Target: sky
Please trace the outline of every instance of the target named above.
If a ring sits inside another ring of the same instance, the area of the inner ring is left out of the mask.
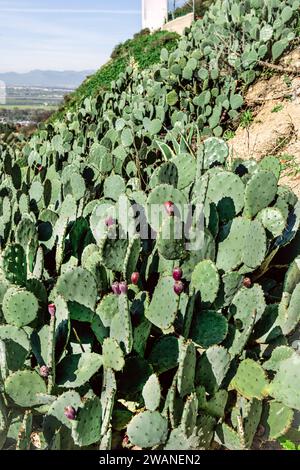
[[[141,30],[141,6],[142,0],[0,0],[0,72],[27,72],[34,69],[49,70],[90,70],[97,69],[108,60],[115,45],[133,36],[133,34]],[[177,5],[182,4],[184,0],[176,0]],[[174,0],[168,0],[172,6]]]
[[[0,0],[0,72],[26,72],[34,69],[51,70],[81,70],[96,69],[107,61],[115,45],[129,38],[141,29],[141,0]]]

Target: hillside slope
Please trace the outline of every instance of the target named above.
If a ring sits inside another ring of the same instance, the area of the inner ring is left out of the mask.
[[[51,120],[62,117],[64,113],[75,108],[84,99],[96,95],[101,91],[109,89],[112,81],[117,79],[120,73],[125,72],[127,66],[131,63],[142,70],[147,68],[160,61],[160,52],[163,47],[171,52],[176,46],[179,36],[173,33],[164,31],[160,31],[150,34],[148,29],[134,35],[134,38],[127,41],[116,46],[111,55],[110,61],[89,77],[81,84],[75,92],[65,98],[65,104],[52,116]]]
[[[296,49],[281,59],[279,65],[283,68],[280,73],[269,70],[266,76],[257,81],[248,91],[245,97],[247,112],[251,112],[251,118],[247,124],[242,117],[242,123],[237,129],[233,138],[228,141],[234,158],[246,158],[250,156],[258,161],[266,155],[275,155],[283,168],[281,182],[290,186],[296,194],[300,197],[300,78],[300,73],[290,73],[294,70],[300,70],[300,49]]]

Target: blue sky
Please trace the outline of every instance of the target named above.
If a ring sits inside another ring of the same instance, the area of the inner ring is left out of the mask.
[[[96,69],[107,61],[115,45],[129,38],[141,29],[141,0],[0,0],[0,72],[25,72],[33,69],[72,70]],[[176,0],[179,5],[184,0]]]
[[[141,29],[141,0],[0,0],[0,72],[6,72],[11,71],[24,72],[34,69],[77,70],[90,69],[96,69],[108,59],[111,51],[116,44],[125,40]]]

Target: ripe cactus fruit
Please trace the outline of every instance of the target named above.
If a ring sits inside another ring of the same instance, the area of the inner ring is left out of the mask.
[[[179,295],[183,292],[184,288],[184,285],[182,281],[176,281],[174,284],[174,288],[173,286],[174,292],[178,295]]]
[[[128,290],[128,286],[126,281],[123,281],[119,283],[119,289],[121,294],[126,294]]]
[[[49,368],[45,365],[44,365],[40,367],[40,375],[45,378],[47,378],[49,374]]]
[[[173,274],[172,272],[173,278],[176,281],[181,281],[182,277],[182,269],[179,267],[177,267],[173,269]]]
[[[65,415],[67,419],[71,420],[75,420],[76,416],[76,412],[75,408],[69,405],[70,406],[66,406],[64,410],[64,415]]]
[[[174,214],[174,206],[173,202],[169,201],[166,201],[164,204],[165,209],[167,213],[169,216],[173,216]]]
[[[115,281],[112,285],[111,288],[112,286],[112,290],[115,295],[120,295],[121,291],[120,293],[120,286],[119,282]]]
[[[114,219],[110,216],[105,219],[105,224],[107,227],[111,227],[111,226],[115,225],[116,222],[115,219]]]
[[[243,286],[247,288],[250,288],[252,284],[252,282],[250,278],[249,277],[245,277],[243,280]]]
[[[56,307],[54,303],[50,303],[49,305],[48,303],[48,311],[50,315],[50,317],[54,317],[56,312]]]
[[[131,280],[132,284],[137,285],[139,280],[140,275],[139,272],[133,272],[131,276]]]

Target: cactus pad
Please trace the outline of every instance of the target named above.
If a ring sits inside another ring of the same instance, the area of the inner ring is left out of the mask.
[[[116,295],[112,294],[108,294],[107,296],[103,297],[101,301],[98,305],[96,311],[96,313],[100,318],[102,322],[105,327],[110,327],[112,319],[114,316],[118,311],[118,298]]]
[[[155,411],[159,406],[161,399],[161,389],[160,385],[159,380],[156,374],[152,374],[148,379],[146,383],[143,388],[142,394],[145,404],[146,408],[151,411]]]
[[[207,392],[213,394],[220,388],[225,378],[230,366],[231,362],[231,356],[225,348],[221,346],[210,346],[200,358],[197,365],[196,374],[196,382],[204,386]]]
[[[280,363],[279,369],[273,380],[270,385],[269,391],[271,396],[272,396],[278,401],[289,407],[300,411],[300,393],[298,383],[298,375],[300,363],[300,357],[298,354],[294,354],[294,355]]]
[[[113,318],[110,327],[110,336],[116,340],[125,351],[129,354],[131,351],[133,343],[133,338],[132,325],[127,297],[124,293],[118,296],[118,312]]]
[[[76,419],[72,424],[72,436],[76,445],[83,446],[88,446],[97,442],[100,440],[101,432],[102,408],[100,399],[96,396],[85,398],[83,404],[79,407],[77,412]]]
[[[22,407],[31,407],[35,405],[39,404],[39,399],[38,394],[46,393],[46,386],[43,380],[36,372],[28,370],[24,370],[15,372],[7,378],[4,385],[5,393],[12,399],[14,403]]]
[[[265,229],[272,233],[273,237],[281,236],[285,228],[286,223],[285,219],[280,210],[276,208],[272,208],[268,207],[261,210],[257,215],[257,219],[260,220]]]
[[[3,267],[6,278],[11,282],[16,284],[23,285],[25,284],[27,276],[27,272],[26,257],[23,247],[17,244],[7,246],[3,254]]]
[[[277,179],[273,172],[265,170],[261,170],[253,174],[251,178],[248,182],[246,186],[245,193],[245,207],[244,211],[246,216],[250,218],[254,217],[259,211],[267,207],[274,199],[277,192]]]
[[[61,387],[68,388],[76,388],[81,386],[88,382],[91,377],[99,370],[103,363],[102,356],[98,354],[94,353],[87,353],[69,355],[64,357],[61,362],[57,366],[57,385]]]
[[[195,289],[200,291],[201,295],[201,300],[204,302],[208,302],[213,303],[216,298],[219,289],[220,281],[218,271],[215,265],[212,261],[208,260],[204,260],[197,264],[192,274],[192,278],[191,279],[192,285]]]
[[[12,287],[6,291],[3,300],[3,313],[7,323],[11,324],[15,326],[20,327],[27,325],[33,321],[37,316],[39,308],[38,301],[34,294],[30,292],[23,289]]]
[[[97,294],[97,289],[96,282],[92,274],[88,271],[82,268],[78,268],[71,269],[71,270],[60,276],[57,282],[56,287],[57,294],[60,294],[65,300],[69,301],[73,301],[84,306],[93,310],[95,306]]]
[[[202,312],[195,315],[195,313],[191,329],[191,337],[195,343],[201,347],[206,348],[215,344],[220,344],[225,338],[227,334],[228,328],[228,324],[226,318],[221,314],[215,311],[211,310],[203,310]]]
[[[50,443],[52,440],[56,432],[62,429],[62,439],[65,434],[66,439],[70,438],[72,425],[72,421],[67,418],[64,413],[64,409],[68,406],[72,406],[76,411],[82,404],[79,393],[73,391],[68,391],[59,396],[50,407],[44,419],[43,426],[43,432],[47,442]]]
[[[194,344],[189,340],[187,341],[180,337],[179,344],[179,364],[177,378],[177,388],[181,398],[191,393],[194,389],[195,374],[196,358],[196,352]]]
[[[179,349],[178,339],[173,336],[163,336],[154,344],[152,349],[148,358],[149,361],[152,365],[156,373],[160,374],[169,370],[175,368],[178,363]]]
[[[175,320],[177,312],[177,304],[178,300],[173,290],[174,281],[172,277],[162,277],[159,281],[155,290],[151,301],[149,307],[146,312],[145,315],[151,323],[163,330],[168,330],[173,324]]]
[[[219,214],[221,221],[227,221],[232,219],[236,215],[240,213],[243,208],[244,203],[243,199],[244,191],[244,183],[238,176],[230,172],[223,171],[215,175],[210,179],[207,192],[207,199],[211,202],[215,203],[218,209]]]
[[[269,383],[266,377],[265,372],[260,365],[251,359],[246,359],[240,363],[240,364],[236,374],[231,383],[231,388],[237,390],[240,394],[249,399],[253,398],[262,399],[263,397],[268,395],[268,387]]]
[[[281,436],[285,435],[290,428],[292,424],[294,416],[293,410],[279,402],[272,400],[264,406],[261,423],[265,430],[264,439],[270,441],[278,439]]]
[[[127,433],[131,443],[138,446],[142,448],[150,448],[157,445],[162,444],[167,440],[168,427],[167,420],[157,411],[150,411],[148,410],[137,415],[132,419],[127,427]]]
[[[111,368],[116,371],[121,371],[124,366],[125,362],[124,357],[122,350],[116,340],[112,338],[105,338],[103,344],[103,366],[106,367]]]

